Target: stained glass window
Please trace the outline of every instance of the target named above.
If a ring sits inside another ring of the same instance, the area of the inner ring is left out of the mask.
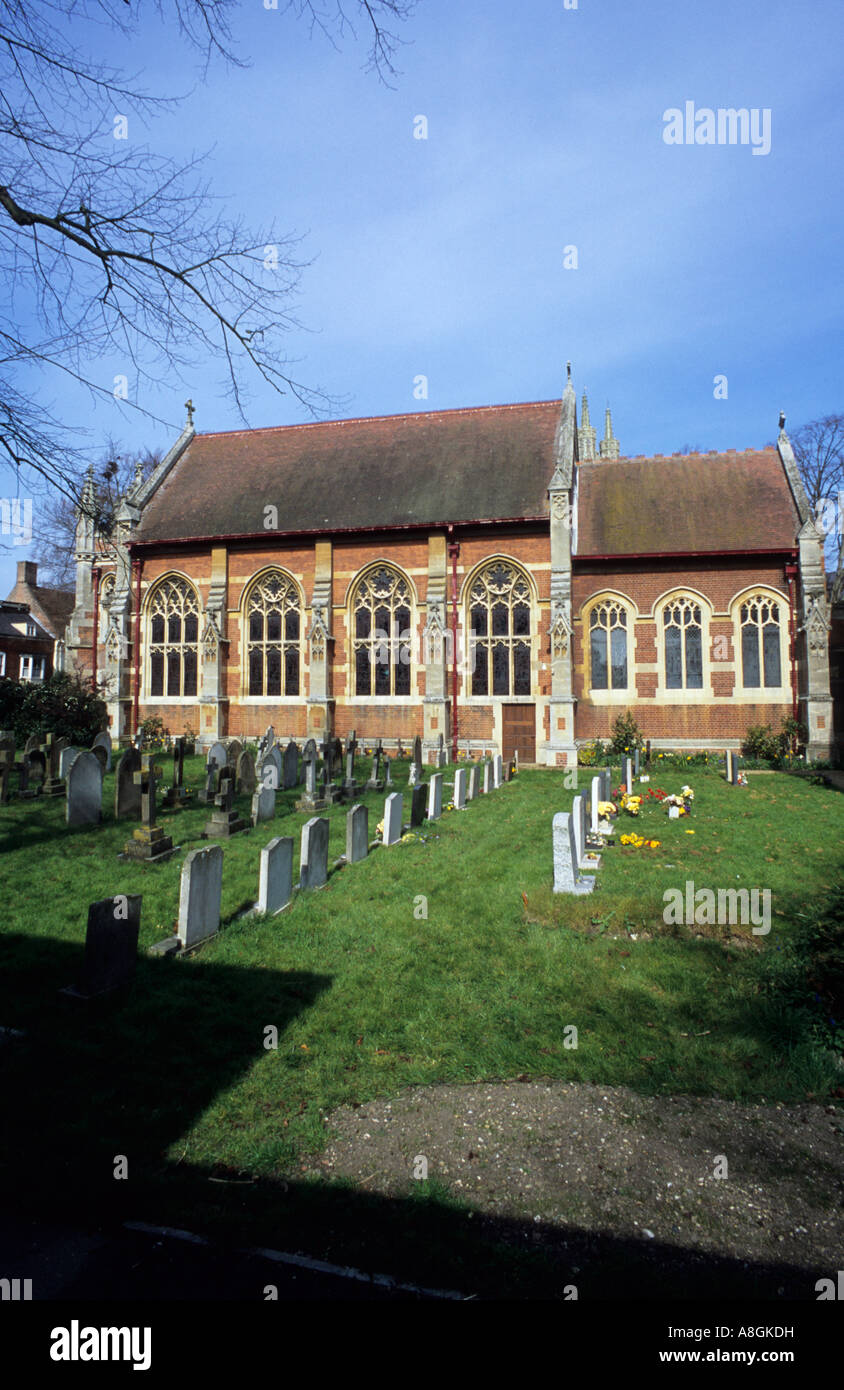
[[[397,571],[387,566],[381,566],[363,577],[356,589],[354,600],[354,625],[353,654],[356,694],[362,696],[394,696],[409,695],[411,691],[411,595],[407,580]]]
[[[162,579],[155,587],[148,601],[148,640],[151,698],[189,697],[197,694],[199,607],[198,597],[192,585],[179,576]]]
[[[253,696],[298,696],[300,691],[300,599],[295,583],[283,572],[273,570],[260,576],[250,589],[246,606],[248,695]]]
[[[472,695],[531,695],[530,590],[526,578],[517,567],[497,560],[481,571],[472,584],[468,603],[472,650],[474,654],[472,677]]]
[[[780,606],[773,599],[758,593],[742,603],[740,611],[742,665],[742,682],[744,688],[779,688],[782,681],[780,629]]]
[[[590,616],[591,685],[594,690],[626,689],[628,684],[627,665],[627,612],[619,602],[607,601],[596,605]]]

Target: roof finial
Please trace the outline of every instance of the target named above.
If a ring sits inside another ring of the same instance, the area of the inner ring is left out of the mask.
[[[601,458],[616,459],[620,457],[620,443],[614,436],[610,408],[608,404],[605,411],[605,430],[604,437],[599,447]]]
[[[785,427],[786,419],[786,415],[784,411],[780,411],[779,418],[779,427],[780,431],[784,431]]]
[[[580,461],[594,460],[596,452],[596,431],[591,425],[587,395],[585,389],[582,396],[581,425],[578,430],[578,455]]]
[[[569,360],[567,363],[567,377],[570,381],[571,377],[571,363]]]
[[[192,428],[193,424],[194,408],[192,400],[188,399],[185,404],[187,412],[187,427]]]

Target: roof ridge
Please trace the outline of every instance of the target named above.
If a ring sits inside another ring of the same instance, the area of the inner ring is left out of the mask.
[[[418,420],[435,418],[441,416],[470,415],[494,411],[528,409],[547,405],[560,406],[559,399],[502,403],[471,407],[454,407],[435,411],[401,412],[385,415],[358,417],[347,417],[337,420],[318,420],[286,425],[259,426],[235,430],[196,432],[194,439],[218,437],[225,435],[251,435],[262,433],[311,429],[317,427],[338,427],[350,424],[373,423],[400,420]]]
[[[695,458],[699,459],[717,457],[721,458],[733,455],[768,454],[776,454],[776,449],[774,445],[759,447],[752,447],[740,449],[733,447],[721,450],[703,450],[686,453],[677,452],[670,454],[657,453],[653,454],[622,455],[614,459],[600,458],[579,460],[580,467],[592,465],[602,469],[608,464],[615,464],[632,461],[669,461]]]

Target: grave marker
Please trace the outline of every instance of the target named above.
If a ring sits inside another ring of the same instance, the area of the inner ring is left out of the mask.
[[[124,818],[141,819],[141,790],[134,780],[134,774],[141,770],[141,754],[131,745],[123,754],[118,764],[115,782],[115,819],[119,820]]]
[[[429,793],[427,819],[432,820],[440,818],[442,813],[442,787],[443,777],[441,773],[437,773],[431,776],[429,784]]]
[[[594,888],[594,879],[581,877],[579,873],[574,830],[573,816],[562,812],[554,815],[552,825],[553,860],[554,868],[554,893],[585,894],[592,892]]]
[[[303,826],[301,834],[300,869],[300,888],[305,889],[314,889],[323,886],[327,881],[328,848],[330,823],[327,818],[314,817]]]
[[[76,985],[60,992],[65,996],[86,1000],[106,995],[129,984],[135,974],[142,899],[141,895],[119,895],[89,904],[82,972]]]
[[[466,804],[466,769],[460,768],[455,771],[454,794],[454,800],[453,804],[455,809],[464,809]]]
[[[277,914],[291,901],[292,893],[293,837],[276,837],[262,848],[260,855],[259,882],[259,892],[256,911],[268,914]]]
[[[70,825],[98,824],[102,817],[102,802],[103,772],[99,761],[92,752],[84,752],[79,754],[70,767],[67,783],[66,823]]]
[[[358,804],[351,807],[346,816],[346,851],[345,858],[348,863],[355,863],[367,857],[369,843],[368,820],[368,810],[366,806]]]
[[[179,916],[177,934],[183,949],[188,949],[218,934],[220,922],[223,861],[222,846],[216,845],[194,850],[187,855],[182,868],[180,884]]]
[[[392,793],[386,799],[384,810],[383,831],[382,841],[385,846],[393,845],[401,839],[402,831],[402,821],[403,799],[401,793]]]

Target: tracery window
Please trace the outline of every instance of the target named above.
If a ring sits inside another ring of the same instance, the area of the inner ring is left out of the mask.
[[[663,609],[665,672],[666,689],[703,689],[702,626],[702,613],[700,604],[690,597],[679,597],[668,602]]]
[[[396,696],[409,695],[411,691],[411,594],[408,582],[399,571],[384,565],[366,574],[356,586],[353,603],[353,657],[355,677],[355,693],[359,696]]]
[[[168,577],[156,585],[148,601],[148,640],[151,697],[188,697],[197,695],[199,600],[194,587],[181,577]]]
[[[741,603],[740,614],[742,665],[742,681],[744,688],[779,687],[782,681],[781,660],[780,605],[771,598],[762,594],[755,594]]]
[[[530,643],[531,627],[530,588],[524,574],[514,565],[497,560],[483,569],[472,582],[469,598],[469,624],[474,653],[472,695],[531,695]]]
[[[300,651],[301,615],[299,594],[294,582],[280,571],[271,571],[261,576],[252,586],[247,599],[245,616],[246,632],[247,692],[249,696],[297,696],[300,692]]]
[[[590,614],[591,687],[597,690],[626,689],[628,684],[627,647],[627,611],[622,603],[615,601],[605,601],[596,605]]]

